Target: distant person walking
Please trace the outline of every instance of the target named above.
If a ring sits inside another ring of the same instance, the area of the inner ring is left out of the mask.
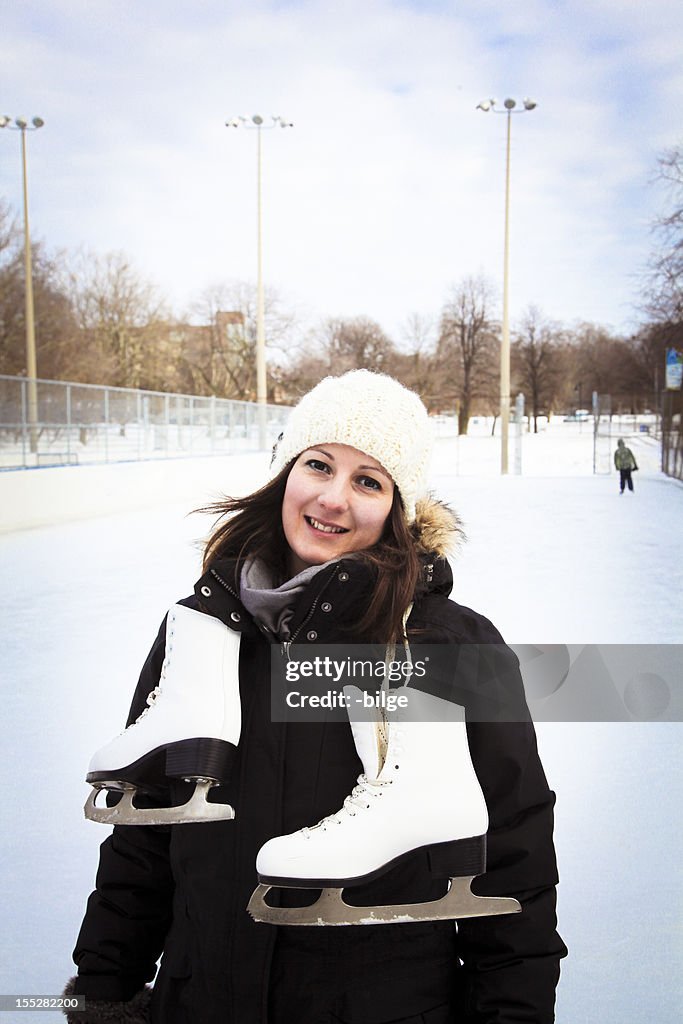
[[[615,468],[620,472],[620,494],[623,494],[626,486],[632,493],[634,490],[632,476],[632,472],[639,470],[634,456],[631,450],[625,446],[624,439],[619,439],[617,445],[614,455]]]

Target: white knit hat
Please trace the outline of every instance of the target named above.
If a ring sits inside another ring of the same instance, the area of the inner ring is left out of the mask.
[[[402,498],[406,519],[409,524],[415,519],[415,504],[417,499],[425,494],[433,438],[431,425],[425,406],[417,395],[389,376],[361,369],[350,371],[339,377],[326,377],[304,396],[293,410],[274,448],[270,469],[273,477],[303,451],[316,445],[337,443],[351,446],[375,458],[394,480]]]

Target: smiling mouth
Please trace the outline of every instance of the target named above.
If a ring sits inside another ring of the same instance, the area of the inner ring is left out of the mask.
[[[304,518],[311,527],[320,532],[326,534],[343,534],[349,532],[348,529],[340,526],[333,526],[324,524],[312,517],[308,516],[304,516]]]

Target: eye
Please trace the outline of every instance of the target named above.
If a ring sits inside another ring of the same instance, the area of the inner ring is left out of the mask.
[[[372,477],[366,476],[362,476],[358,478],[361,485],[363,487],[371,490],[380,491],[382,490],[382,486],[380,482]]]
[[[313,470],[328,473],[331,471],[329,465],[321,460],[314,458],[310,458],[305,461],[305,465],[313,469]]]

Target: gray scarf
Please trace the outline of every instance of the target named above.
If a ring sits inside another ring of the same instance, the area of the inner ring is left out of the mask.
[[[307,568],[278,587],[274,587],[272,575],[268,567],[263,561],[256,559],[247,559],[242,568],[240,580],[240,600],[258,624],[263,624],[281,641],[289,640],[291,633],[289,626],[297,597],[303,592],[317,573],[339,560],[337,559]]]

